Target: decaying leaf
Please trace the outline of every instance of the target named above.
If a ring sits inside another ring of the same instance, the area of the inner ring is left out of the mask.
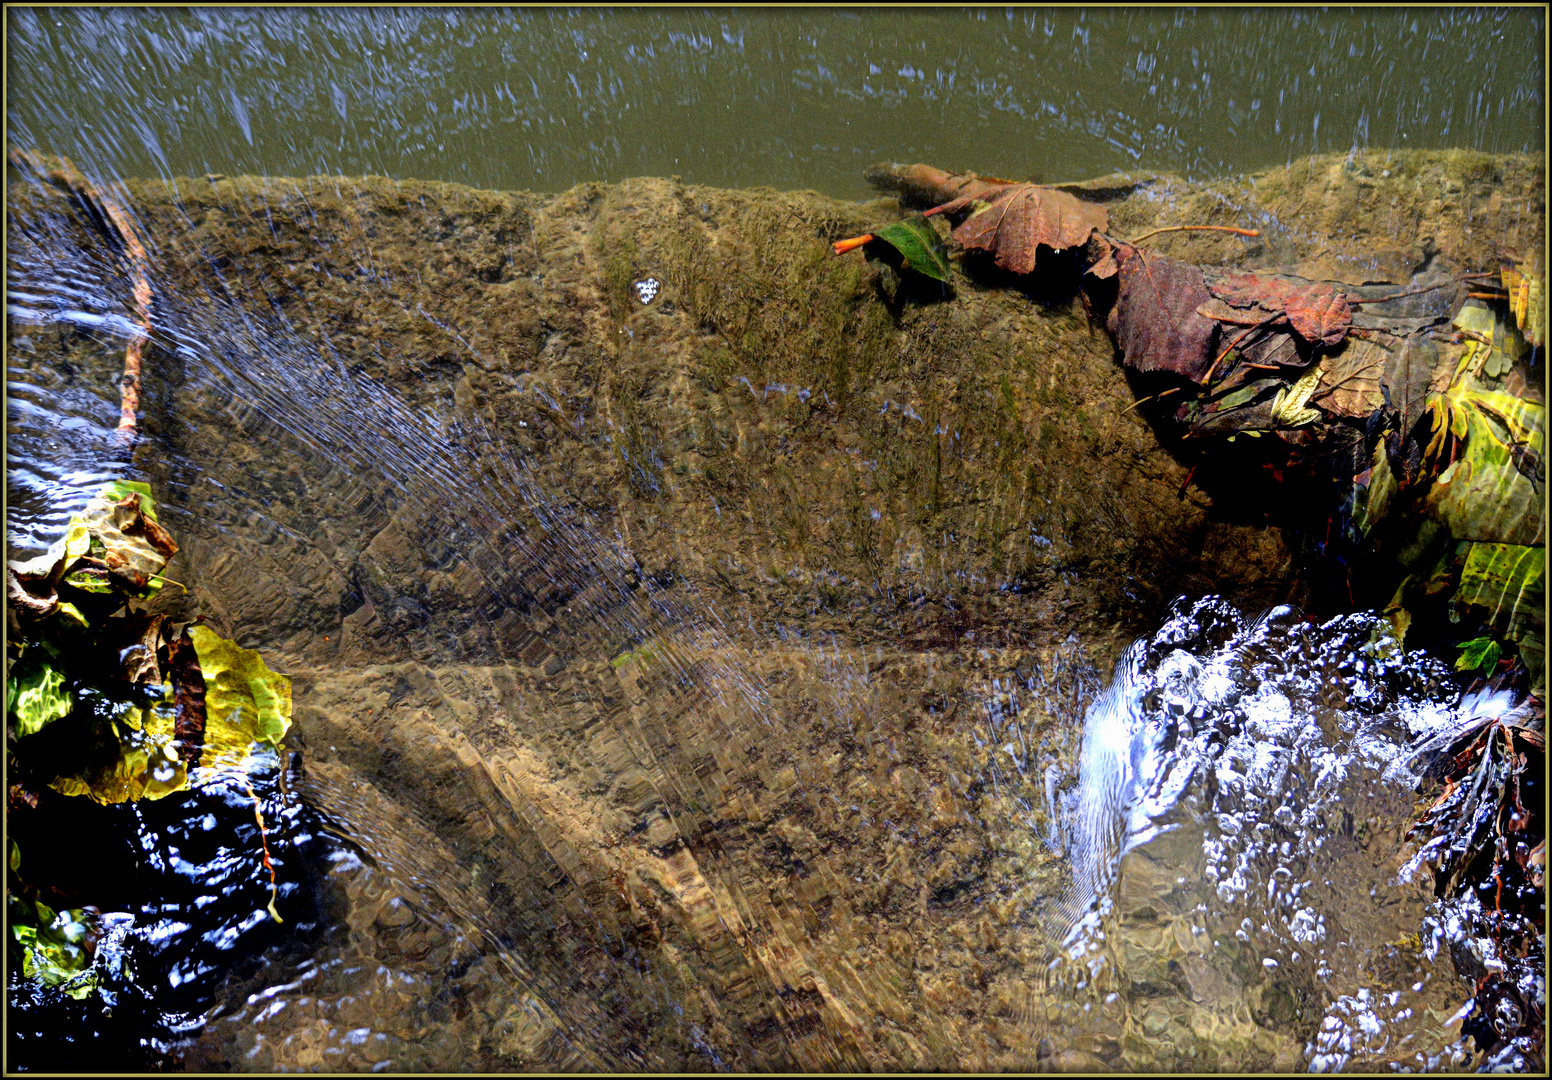
[[[77,519],[91,535],[91,554],[112,577],[119,579],[128,590],[138,594],[160,586],[153,581],[178,549],[177,545],[155,519],[145,514],[145,501],[150,497],[137,491],[130,491],[117,501],[102,497],[93,500]]]
[[[1198,308],[1211,298],[1199,267],[1127,245],[1117,245],[1114,252],[1119,278],[1117,297],[1107,317],[1107,326],[1122,351],[1125,364],[1139,371],[1172,371],[1200,384],[1214,363],[1219,331],[1218,323],[1198,313]]]
[[[115,620],[109,620],[105,633],[116,652],[119,671],[125,681],[135,684],[160,684],[162,680],[158,657],[163,628],[168,618],[164,615],[142,615],[133,613],[125,616],[114,625]]]
[[[1434,372],[1441,365],[1440,348],[1425,335],[1415,334],[1404,338],[1394,350],[1389,351],[1381,378],[1389,393],[1390,403],[1398,415],[1396,429],[1403,438],[1409,434],[1425,411],[1429,384]]]
[[[1035,267],[1038,248],[1042,245],[1057,251],[1088,244],[1091,235],[1108,227],[1108,215],[1101,205],[1085,202],[1066,192],[1031,184],[1018,184],[998,188],[986,194],[960,196],[933,211],[952,214],[971,207],[973,214],[953,231],[953,238],[965,249],[993,252],[997,266],[1016,274],[1029,274]]]
[[[1321,364],[1319,383],[1309,401],[1331,415],[1361,419],[1369,416],[1383,405],[1385,400],[1381,387],[1384,373],[1391,360],[1391,353],[1381,345],[1353,338],[1347,342],[1339,354]]]
[[[873,235],[875,241],[887,244],[899,252],[906,266],[917,272],[936,280],[946,282],[950,280],[952,272],[943,242],[926,218],[918,213],[909,217],[874,230]]]
[[[1504,289],[1508,292],[1511,311],[1519,328],[1530,345],[1538,347],[1545,343],[1545,281],[1540,250],[1533,247],[1524,262],[1506,262],[1501,269],[1500,276]]]
[[[1341,344],[1352,322],[1352,309],[1344,294],[1328,283],[1309,281],[1289,275],[1252,273],[1212,268],[1206,275],[1206,286],[1215,298],[1238,312],[1239,319],[1253,323],[1263,321],[1281,312],[1295,333],[1306,342],[1331,349]]]
[[[179,754],[187,768],[192,769],[198,764],[202,754],[207,717],[205,683],[193,642],[187,629],[168,643],[169,669],[172,681],[174,716],[174,733],[179,745]]]

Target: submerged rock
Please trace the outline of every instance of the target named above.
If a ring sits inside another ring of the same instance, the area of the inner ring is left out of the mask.
[[[860,265],[831,257],[828,245],[898,211],[892,202],[850,205],[809,193],[721,191],[650,178],[544,196],[376,178],[128,183],[154,268],[158,327],[145,367],[139,466],[152,476],[183,550],[168,570],[190,589],[173,603],[292,672],[306,797],[365,852],[346,874],[348,940],[319,967],[323,995],[264,976],[234,989],[292,1003],[216,1015],[187,1060],[319,1068],[331,1048],[366,1046],[396,1068],[513,1067],[999,1069],[1120,1067],[1146,1058],[1205,1068],[1297,1067],[1327,1012],[1313,988],[1218,964],[1197,947],[1155,950],[1077,1024],[1046,1024],[1048,971],[1052,909],[1069,885],[1057,804],[1077,773],[1080,716],[1126,642],[1157,627],[1174,595],[1218,592],[1246,611],[1309,598],[1290,543],[1263,513],[1192,488],[1189,468],[1140,415],[1110,340],[1071,295],[956,277],[954,299],[883,294]],[[1184,235],[1170,253],[1197,262],[1383,278],[1435,257],[1477,268],[1500,242],[1539,243],[1541,174],[1530,159],[1371,153],[1199,186],[1168,178],[1108,185],[1115,232],[1227,218],[1263,229],[1261,243]],[[15,191],[13,269],[43,297],[72,283],[108,308],[123,289],[112,260],[58,201]],[[123,357],[111,344],[56,322],[11,362],[109,384]],[[1172,915],[1130,893],[1120,885],[1140,934],[1174,934]],[[1250,986],[1247,1008],[1190,1012],[1182,1001],[1225,1000]]]

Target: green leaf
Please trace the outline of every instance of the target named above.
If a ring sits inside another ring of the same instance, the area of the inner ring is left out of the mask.
[[[265,743],[278,748],[291,723],[292,699],[290,678],[270,671],[256,651],[243,649],[199,624],[188,629],[205,682],[206,727],[205,731],[206,763],[212,763],[215,757],[245,759],[253,742]]]
[[[1518,639],[1528,632],[1539,633],[1544,627],[1544,586],[1546,555],[1544,547],[1503,544],[1473,543],[1467,547],[1458,587],[1453,599],[1454,605],[1479,605],[1487,610],[1489,623],[1510,638]]]
[[[187,769],[178,752],[173,704],[169,696],[144,708],[121,702],[111,720],[111,738],[117,741],[117,756],[107,763],[84,768],[79,763],[65,767],[49,786],[65,795],[85,796],[103,805],[147,799],[159,799],[188,787]]]
[[[159,523],[149,483],[118,480],[110,483],[101,490],[98,497],[110,502],[120,502],[131,493],[141,496],[140,503],[142,514],[151,521]]]
[[[64,688],[65,678],[63,674],[47,664],[40,663],[21,673],[14,672],[8,686],[8,712],[12,718],[12,728],[18,739],[35,733],[52,722],[69,714],[74,704],[72,694]]]
[[[97,973],[91,970],[91,961],[85,948],[88,916],[83,910],[75,909],[55,912],[40,901],[36,906],[37,925],[13,919],[11,924],[12,936],[22,948],[23,972],[27,977],[61,990],[70,997],[79,1000],[91,994],[97,988]],[[18,903],[13,908],[13,915],[19,910],[25,911],[26,904]]]
[[[893,247],[899,252],[907,266],[919,273],[944,283],[950,280],[952,271],[943,242],[931,224],[919,213],[874,230],[873,235],[876,241],[881,241]]]
[[[1456,645],[1464,651],[1456,662],[1455,667],[1457,671],[1483,670],[1489,674],[1495,669],[1501,652],[1500,644],[1491,637],[1483,636]]]

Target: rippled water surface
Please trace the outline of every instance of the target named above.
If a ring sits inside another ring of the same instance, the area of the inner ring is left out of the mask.
[[[234,1069],[1437,1069],[1463,1066],[1458,1010],[1470,992],[1451,960],[1450,911],[1397,869],[1418,801],[1415,745],[1472,717],[1445,668],[1399,650],[1382,620],[1180,601],[1142,628],[1121,622],[1024,641],[1006,628],[1040,600],[1021,579],[971,579],[945,534],[939,561],[849,580],[811,550],[802,582],[733,542],[697,567],[666,557],[676,460],[628,413],[592,409],[607,363],[562,355],[568,327],[606,306],[537,273],[538,228],[494,192],[677,173],[691,183],[809,189],[861,199],[863,166],[889,158],[1060,180],[1134,169],[1208,176],[1373,145],[1537,152],[1543,147],[1543,16],[1530,10],[1216,11],[133,11],[32,9],[7,13],[10,144],[67,156],[94,181],[116,180],[152,251],[155,333],[138,445],[115,436],[125,338],[134,331],[120,262],[59,195],[14,173],[8,270],[7,535],[13,557],[41,552],[108,478],[148,479],[181,550],[175,614],[201,617],[292,676],[297,715],[285,757],[255,767],[287,923],[265,919],[250,798],[219,786],[146,806],[61,807],[102,845],[49,857],[53,871],[98,892],[105,1009],[12,989],[12,1063]],[[537,369],[584,373],[566,394],[501,351],[495,331],[437,308],[459,256],[490,286],[490,321],[544,304]],[[423,247],[401,250],[391,231],[415,208],[360,174],[492,188],[484,217],[439,219]],[[324,309],[307,276],[364,290],[351,310]],[[729,413],[723,464],[747,450],[759,424]],[[802,521],[759,522],[768,536],[803,535]],[[814,391],[770,385],[795,410]],[[869,538],[879,509],[847,526]],[[258,178],[319,177],[281,190]]]
[[[1164,170],[1199,176],[1256,167],[1353,147],[1465,147],[1493,152],[1533,151],[1543,145],[1543,23],[1531,10],[1450,8],[1401,12],[1304,10],[636,11],[399,10],[372,14],[301,10],[117,12],[34,9],[8,16],[10,60],[30,84],[8,104],[12,141],[74,156],[110,175],[369,173],[454,181],[487,188],[557,190],[588,180],[679,174],[694,183],[815,189],[847,197],[862,197],[861,169],[879,160],[947,162],[988,175],[1076,180],[1124,169]]]

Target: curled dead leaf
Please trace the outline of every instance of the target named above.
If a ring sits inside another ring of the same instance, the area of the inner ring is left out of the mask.
[[[1217,299],[1236,311],[1239,318],[1255,322],[1279,312],[1283,313],[1294,332],[1307,342],[1331,348],[1341,345],[1352,322],[1352,308],[1345,295],[1329,283],[1310,281],[1288,275],[1260,275],[1241,271],[1209,270],[1206,276],[1207,287]]]

